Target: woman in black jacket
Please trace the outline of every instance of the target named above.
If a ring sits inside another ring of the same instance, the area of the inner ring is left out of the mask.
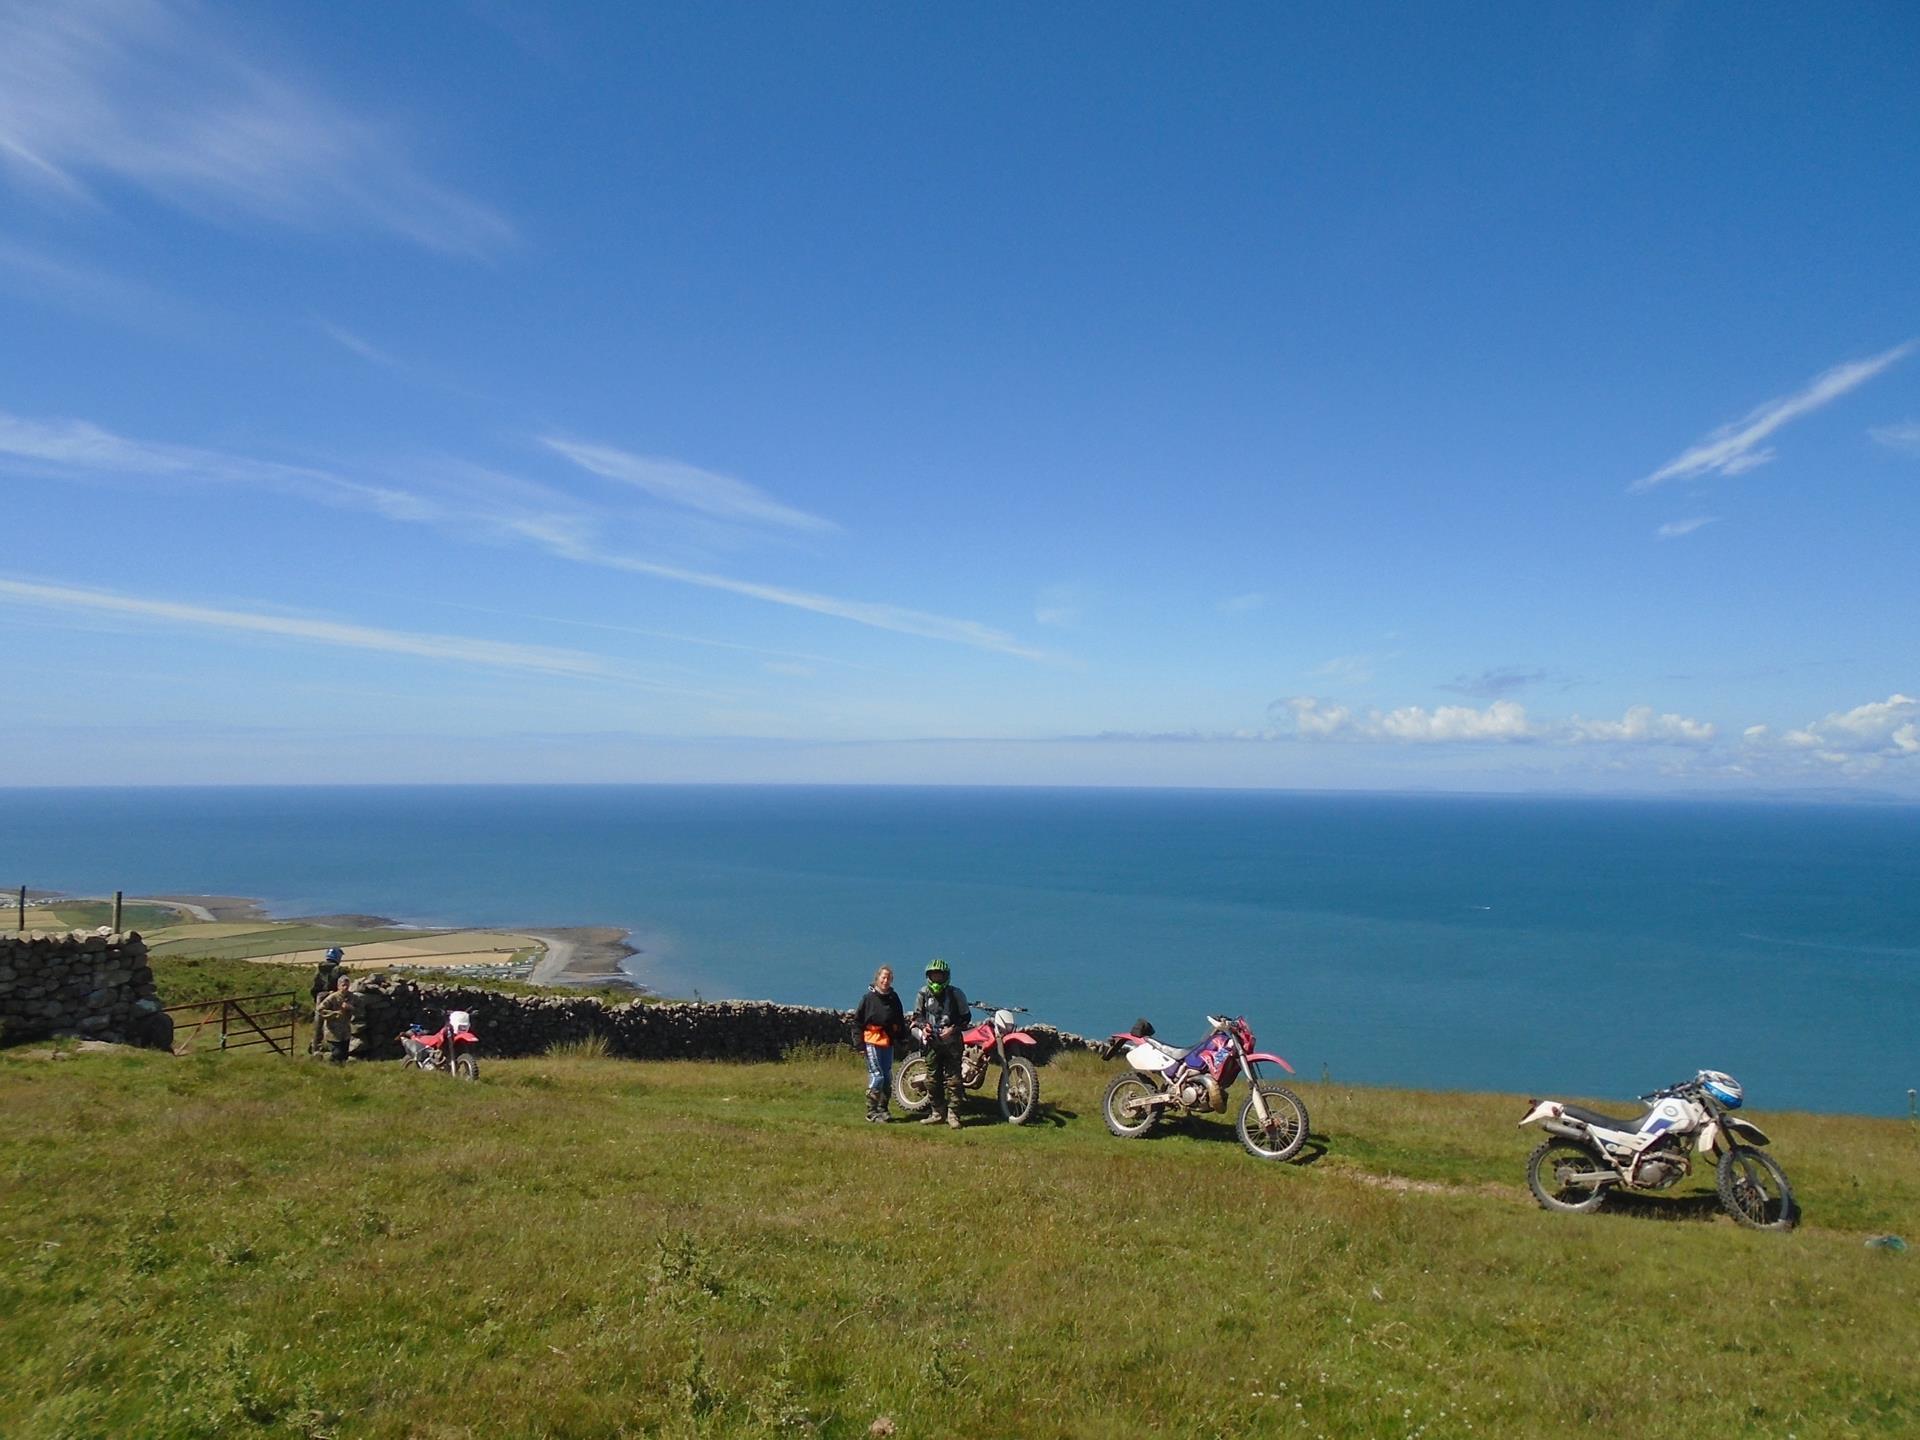
[[[854,1011],[852,1025],[854,1043],[864,1047],[868,1065],[866,1118],[871,1122],[886,1123],[890,1118],[888,1100],[894,1047],[904,1039],[904,1016],[900,998],[893,988],[891,967],[883,966],[876,972],[870,988]]]

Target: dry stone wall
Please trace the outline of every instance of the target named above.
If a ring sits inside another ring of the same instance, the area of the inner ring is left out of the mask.
[[[612,1055],[640,1059],[773,1060],[799,1047],[849,1045],[851,1012],[753,1001],[647,1003],[639,1000],[614,1005],[592,997],[513,995],[472,987],[375,977],[355,982],[356,1012],[350,1054],[363,1059],[396,1059],[401,1052],[397,1036],[414,1022],[438,1030],[449,1010],[468,1010],[483,1054],[509,1058],[541,1054],[558,1044],[602,1038]],[[1039,1060],[1043,1062],[1064,1049],[1092,1049],[1083,1037],[1034,1025]]]
[[[147,1044],[165,1048],[171,1043],[171,1024],[161,1010],[144,942],[138,934],[88,935],[62,933],[0,936],[0,1042],[69,1034],[115,1042]]]

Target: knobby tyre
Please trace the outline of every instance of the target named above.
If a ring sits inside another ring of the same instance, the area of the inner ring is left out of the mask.
[[[1722,1205],[1737,1223],[1753,1229],[1780,1231],[1792,1229],[1798,1217],[1790,1186],[1782,1168],[1768,1153],[1752,1147],[1737,1145],[1731,1147],[1720,1159],[1717,1169],[1717,1189]]]
[[[455,1057],[453,1061],[452,1072],[456,1079],[467,1081],[476,1081],[478,1077],[478,1065],[477,1058],[471,1055],[463,1054]]]
[[[894,1098],[904,1111],[911,1115],[923,1115],[931,1106],[931,1096],[928,1084],[928,1064],[924,1053],[909,1057],[895,1068],[893,1078]]]
[[[1256,1088],[1267,1104],[1268,1120],[1264,1126],[1260,1123],[1251,1093],[1241,1109],[1236,1127],[1238,1138],[1250,1155],[1263,1160],[1286,1161],[1298,1154],[1309,1135],[1309,1119],[1305,1105],[1293,1092],[1281,1085],[1262,1082]]]
[[[1012,1056],[1007,1059],[1000,1076],[998,1094],[1000,1109],[1006,1122],[1012,1125],[1024,1125],[1038,1112],[1039,1084],[1036,1067],[1024,1057]]]
[[[1156,1093],[1153,1085],[1139,1074],[1128,1073],[1117,1076],[1109,1085],[1103,1097],[1102,1110],[1106,1125],[1112,1135],[1122,1138],[1137,1138],[1145,1135],[1152,1127],[1158,1112],[1144,1103]]]
[[[1567,1139],[1551,1138],[1541,1143],[1532,1153],[1527,1163],[1527,1179],[1530,1190],[1542,1208],[1560,1213],[1586,1213],[1597,1209],[1605,1198],[1606,1186],[1597,1184],[1590,1187],[1568,1183],[1562,1178],[1569,1173],[1586,1173],[1605,1170],[1607,1165],[1588,1147]]]

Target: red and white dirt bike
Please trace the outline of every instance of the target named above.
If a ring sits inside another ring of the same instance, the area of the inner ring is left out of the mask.
[[[406,1062],[428,1071],[438,1070],[468,1081],[478,1080],[477,1054],[478,1036],[472,1031],[470,1012],[455,1010],[448,1012],[446,1022],[439,1031],[430,1033],[416,1025],[400,1037]]]
[[[1228,1090],[1243,1068],[1249,1077],[1249,1094],[1240,1111],[1235,1131],[1243,1147],[1255,1158],[1282,1161],[1295,1157],[1309,1136],[1307,1108],[1291,1089],[1260,1079],[1257,1064],[1270,1061],[1291,1075],[1293,1067],[1277,1054],[1254,1051],[1254,1037],[1244,1018],[1209,1017],[1210,1033],[1192,1047],[1172,1047],[1152,1038],[1152,1025],[1143,1022],[1132,1032],[1112,1035],[1103,1053],[1109,1058],[1124,1052],[1129,1068],[1108,1085],[1101,1105],[1109,1132],[1124,1139],[1144,1136],[1162,1116],[1226,1111]]]
[[[1027,1012],[1019,1007],[992,1007],[974,1001],[973,1009],[989,1011],[987,1017],[963,1033],[958,1094],[948,1096],[950,1105],[957,1105],[962,1095],[983,1085],[990,1059],[999,1063],[998,1102],[1003,1117],[1010,1125],[1023,1125],[1039,1111],[1039,1083],[1037,1069],[1031,1059],[1013,1051],[1036,1046],[1036,1037],[1019,1028],[1016,1016]],[[894,1071],[894,1096],[908,1114],[924,1114],[931,1105],[926,1054],[921,1051],[903,1061]]]

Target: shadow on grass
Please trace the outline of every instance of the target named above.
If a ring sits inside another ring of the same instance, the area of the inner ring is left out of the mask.
[[[1710,1222],[1725,1214],[1717,1196],[1711,1193],[1665,1197],[1615,1190],[1600,1209],[1600,1213],[1660,1222]]]

